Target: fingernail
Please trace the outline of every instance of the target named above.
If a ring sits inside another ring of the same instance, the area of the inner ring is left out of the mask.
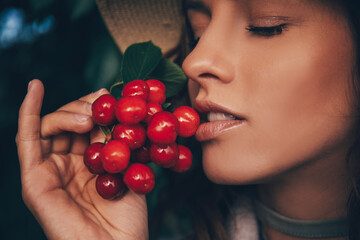
[[[83,114],[75,114],[75,119],[79,122],[84,122],[88,120],[90,116]]]
[[[101,92],[102,94],[105,89],[106,88],[104,88],[102,88],[93,93],[96,97],[97,96],[101,94]]]
[[[28,93],[31,88],[32,82],[32,79],[28,84],[28,89],[27,87],[28,91],[27,89]]]

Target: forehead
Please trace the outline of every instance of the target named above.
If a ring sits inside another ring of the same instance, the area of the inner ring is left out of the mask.
[[[232,2],[242,6],[243,7],[251,8],[262,7],[268,7],[272,6],[283,7],[287,6],[306,5],[317,5],[321,4],[324,7],[328,6],[328,7],[332,6],[330,7],[340,8],[341,4],[341,1],[335,0],[183,0],[186,6],[187,5],[195,5],[200,7],[209,8],[216,2],[220,3],[221,5],[221,2]]]
[[[214,6],[218,6],[222,4],[229,3],[233,4],[235,7],[248,15],[253,16],[267,14],[280,14],[284,11],[284,13],[290,13],[297,14],[304,13],[308,15],[312,15],[317,12],[323,14],[327,13],[333,16],[338,15],[347,16],[344,6],[346,5],[342,2],[337,0],[183,0],[185,8],[185,10],[192,10],[204,13],[207,15],[211,16],[214,9]]]
[[[296,4],[305,2],[306,3],[307,1],[312,2],[316,2],[320,0],[275,0],[183,0],[183,2],[188,3],[200,3],[206,6],[211,5],[212,3],[217,1],[222,2],[231,2],[245,5],[250,6],[255,5],[280,4]]]

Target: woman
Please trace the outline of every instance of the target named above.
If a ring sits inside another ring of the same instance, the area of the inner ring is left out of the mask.
[[[248,206],[246,201],[233,206],[232,212],[250,214],[248,218],[240,214],[228,219],[228,237],[235,239],[308,239],[312,238],[335,239],[359,239],[356,230],[358,207],[357,182],[359,177],[357,163],[359,131],[358,48],[357,32],[360,27],[356,15],[357,3],[349,1],[220,0],[189,1],[185,4],[190,36],[197,40],[194,48],[181,65],[189,78],[189,95],[192,103],[197,110],[207,116],[207,121],[199,127],[195,137],[202,143],[203,157],[202,162],[205,174],[212,182],[223,185],[254,185],[253,190],[240,199],[253,198],[254,206]],[[89,130],[91,142],[102,141],[101,134],[93,129],[90,106],[97,97],[108,92],[103,89],[83,97],[40,119],[39,115],[44,90],[40,80],[30,81],[28,93],[20,110],[17,140],[22,179],[24,200],[39,222],[49,238],[148,239],[147,212],[145,198],[130,192],[117,201],[107,201],[98,196],[94,187],[94,179],[83,166],[82,155],[89,141]],[[248,233],[243,231],[234,219],[240,220],[245,219],[247,224],[255,219],[255,228]],[[214,239],[219,238],[219,232],[211,224],[206,235]],[[104,2],[99,3],[104,13]],[[111,32],[116,36],[115,30],[110,27]],[[261,221],[256,225],[256,219]]]

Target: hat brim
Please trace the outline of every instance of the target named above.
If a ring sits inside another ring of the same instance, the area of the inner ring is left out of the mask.
[[[96,0],[98,7],[108,29],[122,53],[131,44],[139,42],[152,41],[153,43],[161,48],[163,53],[170,51],[178,45],[181,37],[182,22],[181,5],[181,0]]]

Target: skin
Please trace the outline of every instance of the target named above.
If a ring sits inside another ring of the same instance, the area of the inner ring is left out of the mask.
[[[202,101],[211,101],[245,118],[245,122],[202,142],[204,170],[209,179],[219,184],[258,184],[258,195],[263,202],[280,213],[292,218],[310,220],[340,217],[346,215],[347,177],[345,154],[353,140],[352,134],[356,120],[353,116],[355,99],[350,89],[351,73],[355,66],[355,46],[346,20],[339,8],[331,7],[317,1],[254,0],[250,1],[216,0],[202,0],[199,8],[189,8],[188,15],[195,37],[200,39],[196,46],[183,63],[183,69],[189,78],[190,97],[195,106]],[[247,30],[248,26],[267,27],[275,26],[286,23],[286,28],[280,33],[268,38]],[[264,225],[270,239],[297,239],[282,234]]]
[[[349,90],[350,74],[355,64],[354,47],[347,23],[342,14],[316,1],[260,0],[203,0],[203,10],[189,10],[189,15],[195,35],[200,41],[184,62],[183,69],[189,77],[190,96],[196,106],[196,101],[209,100],[240,115],[246,119],[241,127],[236,126],[208,141],[202,142],[204,155],[203,162],[205,172],[212,181],[222,184],[258,184],[258,193],[261,200],[275,210],[289,217],[301,219],[320,219],[344,216],[347,193],[347,174],[344,156],[351,142],[355,119],[352,117],[354,98]],[[82,154],[90,142],[103,141],[99,131],[93,130],[94,124],[90,118],[90,105],[99,96],[108,92],[104,90],[83,97],[40,119],[40,113],[44,90],[42,83],[38,80],[33,80],[19,112],[19,130],[16,139],[21,170],[22,185],[24,201],[42,226],[49,239],[148,239],[146,198],[129,192],[117,201],[105,201],[96,193],[93,175],[87,172],[82,161]],[[276,36],[265,37],[246,30],[250,25],[268,27],[285,23],[288,27]],[[269,239],[296,239],[264,226]],[[271,18],[280,16],[288,18]]]

